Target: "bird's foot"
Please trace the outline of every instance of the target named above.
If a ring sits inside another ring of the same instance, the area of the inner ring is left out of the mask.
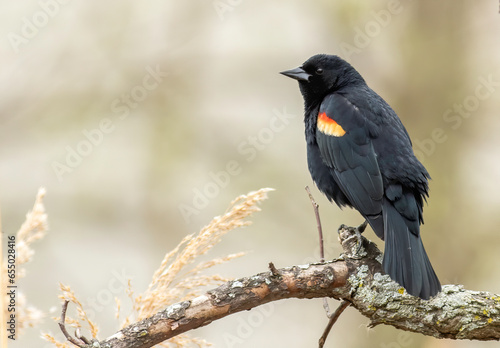
[[[354,229],[354,227],[349,227],[343,224],[340,226],[338,231],[340,240],[344,248],[344,254],[348,257],[354,259],[359,259],[363,257],[360,252],[363,245],[363,238],[361,234],[363,233],[367,226],[368,222],[366,221]],[[354,242],[352,239],[355,239],[355,244]]]
[[[356,228],[354,228],[354,232],[357,239],[357,248],[355,254],[356,255],[358,255],[362,246],[363,242],[363,239],[361,234],[363,233],[367,226],[368,222],[366,219],[363,223]]]

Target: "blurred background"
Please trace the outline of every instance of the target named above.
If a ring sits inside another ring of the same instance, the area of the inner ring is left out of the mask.
[[[39,338],[41,330],[62,337],[51,317],[59,315],[58,282],[69,284],[100,326],[100,339],[110,335],[118,328],[113,297],[125,299],[125,278],[131,278],[135,292],[144,291],[160,261],[185,235],[198,231],[216,215],[222,214],[234,197],[262,187],[275,188],[249,227],[231,233],[205,257],[213,258],[244,250],[248,255],[213,270],[227,277],[241,277],[264,271],[271,260],[278,268],[318,260],[318,243],[314,215],[304,187],[313,185],[306,166],[302,99],[296,82],[277,73],[298,66],[315,53],[337,54],[349,61],[397,112],[413,139],[414,149],[433,177],[422,233],[428,254],[443,284],[458,283],[468,288],[500,293],[499,245],[500,203],[500,18],[498,1],[329,1],[272,3],[268,1],[134,1],[114,0],[99,4],[77,1],[21,1],[0,4],[0,197],[4,237],[16,233],[40,186],[47,187],[46,204],[50,227],[48,235],[35,246],[34,261],[27,266],[28,274],[19,285],[30,303],[47,314],[41,325],[26,330],[11,347],[51,347]],[[221,347],[314,347],[327,322],[321,299],[281,301],[228,317],[191,333]],[[439,340],[382,326],[368,330],[368,319],[349,308],[333,328],[326,347],[477,347],[478,342]],[[359,213],[334,207],[313,187],[327,236],[328,258],[335,258],[340,252],[335,232],[340,224],[361,224]],[[365,235],[383,246],[370,229]],[[498,343],[481,343],[481,347],[496,347]]]

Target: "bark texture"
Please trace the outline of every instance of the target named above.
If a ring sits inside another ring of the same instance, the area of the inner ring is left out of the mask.
[[[328,262],[295,266],[278,269],[270,263],[269,271],[230,281],[192,300],[174,304],[153,316],[130,326],[99,342],[94,342],[87,347],[124,348],[146,348],[190,330],[209,324],[213,321],[243,310],[248,310],[268,302],[291,298],[299,298],[303,299],[329,297],[347,301],[371,321],[371,326],[382,324],[390,325],[400,329],[440,338],[486,340],[500,340],[500,296],[488,292],[467,290],[458,285],[445,285],[442,292],[432,299],[425,301],[407,294],[405,290],[383,273],[381,263],[382,255],[375,244],[362,237],[362,246],[356,254],[359,244],[354,228],[343,226],[339,230],[339,237],[345,253],[338,259]]]

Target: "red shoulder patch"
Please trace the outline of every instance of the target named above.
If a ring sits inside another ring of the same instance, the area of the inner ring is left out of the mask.
[[[325,112],[318,114],[317,125],[318,130],[325,134],[337,137],[341,137],[342,136],[346,133],[344,129],[334,120],[331,118],[327,116]]]

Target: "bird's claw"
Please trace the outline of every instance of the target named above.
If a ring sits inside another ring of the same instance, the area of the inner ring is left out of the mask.
[[[357,230],[360,232],[358,233],[363,233],[366,228],[368,224],[368,222],[366,219],[362,224],[357,227]]]
[[[345,225],[341,225],[339,229],[339,237],[344,248],[344,255],[352,259],[359,259],[363,257],[360,254],[363,243],[363,238],[361,234],[365,229],[367,225],[367,221],[355,228],[353,227],[349,227]],[[343,243],[348,240],[351,240],[353,241],[346,244]],[[345,235],[343,231],[348,232]],[[355,245],[354,240],[350,239],[355,238]]]
[[[361,234],[363,233],[366,228],[368,223],[366,219],[363,223],[356,228],[355,227],[354,231],[357,241],[357,248],[355,254],[354,252],[354,256],[357,256],[359,253],[361,249],[363,242],[363,238]]]

